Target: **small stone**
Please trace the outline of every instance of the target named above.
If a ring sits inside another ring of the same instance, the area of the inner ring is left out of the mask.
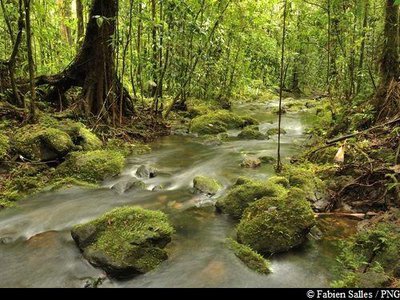
[[[261,160],[255,157],[248,157],[244,159],[241,165],[242,167],[246,168],[250,168],[254,169],[260,167],[262,163]]]

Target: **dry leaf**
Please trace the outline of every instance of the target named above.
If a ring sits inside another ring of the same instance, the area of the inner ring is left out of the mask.
[[[345,146],[341,146],[338,151],[335,157],[334,161],[338,163],[344,163],[345,161]]]
[[[400,165],[396,165],[390,168],[390,169],[394,171],[395,173],[400,174]]]

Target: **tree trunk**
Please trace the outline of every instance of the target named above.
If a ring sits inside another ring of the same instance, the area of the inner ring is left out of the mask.
[[[386,12],[384,34],[384,45],[382,54],[380,67],[381,75],[381,81],[374,99],[373,103],[377,114],[376,121],[383,121],[388,118],[395,116],[399,113],[400,109],[400,66],[399,47],[400,43],[399,30],[399,5],[395,5],[395,0],[386,0]]]
[[[71,28],[67,25],[68,21],[71,17],[72,13],[71,8],[71,0],[57,0],[57,4],[61,13],[61,20],[60,31],[62,39],[68,43],[70,45],[72,45],[73,40],[72,42]]]
[[[76,0],[76,6],[77,24],[77,40],[79,44],[84,35],[84,22],[83,9],[83,5],[82,0]]]
[[[28,62],[29,66],[30,89],[31,94],[30,105],[30,121],[35,122],[36,120],[35,97],[36,99],[35,80],[35,69],[33,56],[32,49],[32,40],[31,25],[31,21],[30,10],[31,0],[24,0],[25,14],[26,37],[27,45]]]
[[[123,116],[127,114],[129,109],[133,113],[132,102],[126,100],[131,100],[128,94],[119,81],[117,77],[114,61],[114,47],[111,41],[116,31],[116,18],[118,6],[118,0],[107,1],[101,0],[94,0],[90,13],[89,22],[87,26],[85,38],[80,50],[75,59],[69,67],[59,75],[39,78],[38,83],[53,85],[55,88],[48,96],[52,102],[56,102],[57,98],[64,94],[67,90],[73,86],[78,86],[83,87],[84,110],[88,117],[93,116],[108,123],[115,122],[119,114],[119,106],[124,108]],[[122,105],[119,101],[123,101]]]
[[[361,92],[363,80],[364,59],[365,55],[366,37],[367,29],[368,25],[369,11],[369,0],[363,0],[365,1],[364,14],[363,24],[362,33],[362,40],[360,52],[359,63],[358,68],[359,68],[358,72],[359,72],[357,83],[357,92],[355,93],[359,94]]]

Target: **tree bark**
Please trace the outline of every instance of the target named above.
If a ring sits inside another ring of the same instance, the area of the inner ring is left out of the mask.
[[[399,27],[399,5],[395,5],[395,0],[386,0],[386,9],[384,35],[384,43],[380,66],[381,77],[381,81],[374,99],[373,104],[377,114],[376,121],[379,122],[397,115],[400,110],[400,65],[399,48],[400,44]]]
[[[57,0],[57,4],[61,13],[61,18],[60,33],[62,38],[70,45],[72,45],[73,40],[72,42],[71,28],[67,25],[68,21],[71,17],[72,13],[71,8],[71,0]]]
[[[77,40],[79,44],[84,35],[84,22],[83,9],[83,5],[82,0],[76,0],[76,6],[77,24]]]
[[[25,16],[26,37],[27,45],[28,62],[29,66],[30,89],[31,94],[30,105],[30,119],[31,123],[36,121],[36,112],[35,103],[36,99],[35,80],[35,69],[32,48],[32,43],[31,20],[30,10],[31,6],[31,0],[24,0]]]

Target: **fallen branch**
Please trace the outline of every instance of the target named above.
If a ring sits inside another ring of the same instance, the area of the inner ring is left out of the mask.
[[[333,139],[326,142],[327,145],[333,145],[337,143],[348,139],[360,135],[367,133],[372,130],[387,126],[395,123],[400,122],[400,118],[396,118],[396,119],[370,128],[363,131],[347,135]]]

